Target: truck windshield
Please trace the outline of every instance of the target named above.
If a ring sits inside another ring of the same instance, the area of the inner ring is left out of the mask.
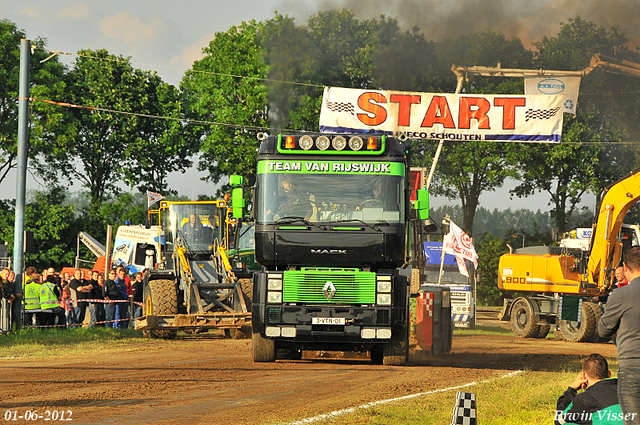
[[[244,226],[240,229],[240,233],[238,242],[236,248],[238,250],[246,250],[255,248],[255,228],[252,223]]]
[[[360,221],[373,224],[395,224],[404,222],[404,177],[396,175],[344,174],[312,174],[296,173],[288,174],[266,173],[258,175],[257,221],[266,224],[302,219],[317,223],[330,223],[354,221]]]
[[[469,284],[469,279],[465,276],[459,273],[457,266],[453,266],[453,267],[445,265],[441,281],[442,284]],[[438,276],[440,268],[439,266],[432,266],[430,265],[425,268],[425,282],[430,283],[438,283]],[[467,267],[470,273],[472,272],[472,267],[471,269],[468,264]]]
[[[218,229],[220,221],[219,210],[215,204],[174,204],[170,206],[171,227],[171,231],[174,241],[182,240],[193,251],[209,251],[215,240],[218,236]]]

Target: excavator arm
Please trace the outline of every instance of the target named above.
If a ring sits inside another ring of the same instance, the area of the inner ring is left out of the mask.
[[[590,256],[587,264],[588,284],[595,284],[601,294],[612,284],[612,270],[618,265],[622,255],[622,244],[617,241],[623,222],[624,218],[629,210],[640,198],[640,172],[636,172],[630,176],[612,185],[606,192],[601,202],[595,228],[592,235]]]

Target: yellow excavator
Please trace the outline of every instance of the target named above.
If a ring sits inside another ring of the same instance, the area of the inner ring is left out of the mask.
[[[630,246],[638,244],[638,226],[624,225],[623,221],[628,211],[640,199],[640,172],[636,172],[607,189],[601,202],[589,245],[584,249],[546,246],[522,248],[500,257],[497,285],[500,289],[522,293],[517,299],[505,299],[499,319],[510,322],[513,332],[517,337],[542,338],[547,336],[551,326],[559,326],[565,340],[577,342],[598,341],[597,322],[604,310],[599,300],[610,291],[614,282],[614,269],[621,264],[623,251]],[[576,311],[571,320],[562,318],[572,316],[568,305],[575,306]]]

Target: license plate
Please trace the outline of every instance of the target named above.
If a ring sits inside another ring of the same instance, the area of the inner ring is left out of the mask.
[[[313,317],[312,320],[312,324],[315,325],[345,325],[345,318],[329,318]]]

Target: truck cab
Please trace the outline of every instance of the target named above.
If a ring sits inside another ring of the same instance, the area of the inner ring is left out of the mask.
[[[466,264],[469,275],[468,277],[460,273],[454,254],[445,254],[444,259],[441,258],[442,252],[442,242],[431,242],[424,242],[426,261],[424,283],[431,285],[442,285],[450,287],[451,301],[451,316],[454,327],[463,328],[475,328],[475,272],[473,264],[468,260]],[[442,263],[442,276],[440,276],[441,261]]]
[[[254,361],[274,361],[277,349],[285,348],[301,354],[302,350],[353,351],[369,352],[373,360],[391,364],[404,364],[408,350],[408,306],[411,269],[408,263],[407,232],[409,221],[409,146],[397,138],[382,136],[313,134],[292,136],[284,135],[271,136],[262,141],[259,152],[254,204],[255,232],[255,259],[264,269],[254,274],[254,290],[252,314]]]

